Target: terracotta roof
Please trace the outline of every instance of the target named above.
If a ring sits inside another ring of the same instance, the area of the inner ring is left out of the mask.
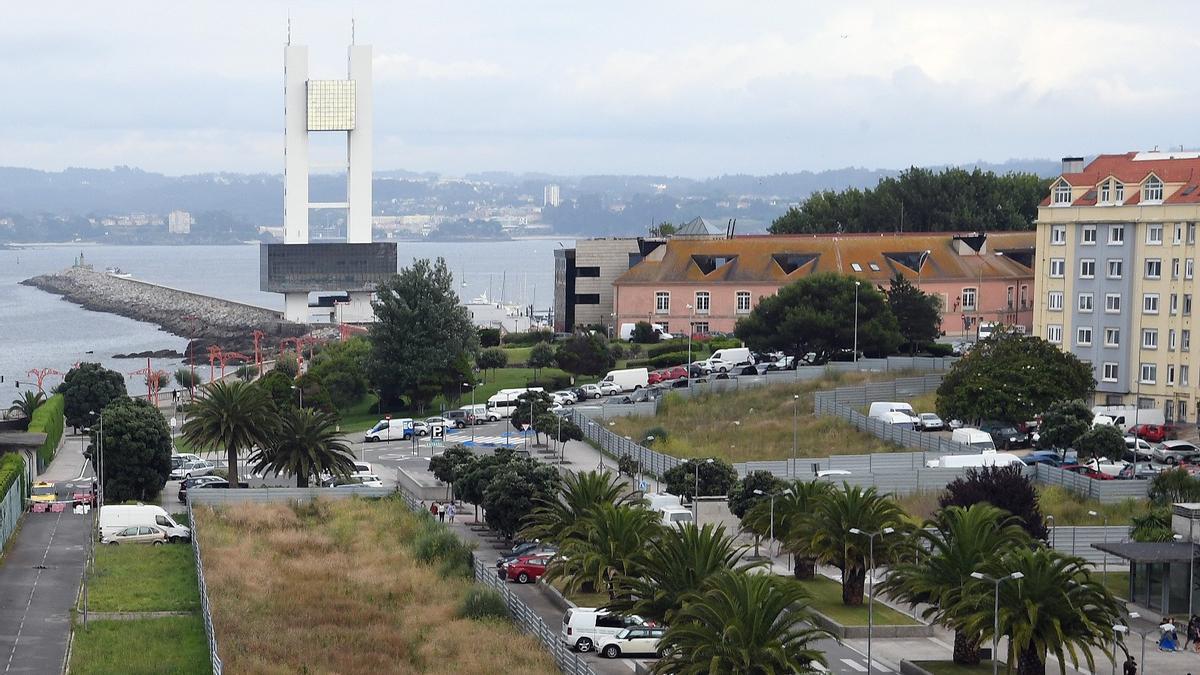
[[[982,276],[989,278],[1013,278],[1032,277],[1035,232],[988,233],[985,255],[976,255],[978,237],[969,234],[941,233],[749,236],[710,240],[670,240],[616,280],[616,284],[659,283],[785,283],[813,273],[835,271],[885,285],[896,272],[915,280],[919,260],[922,280],[979,278],[982,265]],[[925,250],[931,252],[921,260]]]
[[[1062,174],[1060,178],[1075,188],[1096,188],[1103,181],[1113,178],[1125,185],[1125,205],[1135,205],[1141,202],[1140,187],[1143,181],[1153,174],[1166,184],[1164,203],[1200,203],[1200,152],[1153,152],[1147,153],[1129,152],[1121,154],[1099,155],[1080,172]],[[1096,204],[1096,194],[1092,189],[1072,202],[1073,206],[1090,206]],[[1041,206],[1049,206],[1052,199],[1049,195],[1041,201]]]

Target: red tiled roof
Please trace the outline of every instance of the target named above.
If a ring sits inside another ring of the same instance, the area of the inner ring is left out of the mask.
[[[1091,206],[1097,204],[1096,195],[1092,190],[1102,182],[1114,178],[1125,185],[1126,199],[1124,205],[1135,205],[1141,203],[1140,184],[1152,174],[1172,188],[1166,186],[1164,204],[1190,203],[1200,203],[1200,157],[1194,152],[1181,152],[1177,157],[1168,152],[1154,153],[1154,158],[1135,159],[1142,153],[1129,152],[1122,154],[1099,155],[1080,172],[1062,174],[1060,178],[1075,188],[1089,187],[1086,193],[1072,202],[1072,206]],[[1051,196],[1047,195],[1040,203],[1041,206],[1051,206]]]

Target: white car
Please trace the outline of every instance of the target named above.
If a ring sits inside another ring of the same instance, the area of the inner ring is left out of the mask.
[[[165,531],[157,527],[141,525],[143,526],[128,526],[113,534],[103,538],[102,543],[110,545],[129,544],[149,544],[157,546],[164,544],[169,539]]]
[[[371,474],[356,474],[347,478],[333,480],[331,487],[337,488],[358,487],[386,487],[379,476]]]
[[[170,474],[170,479],[175,480],[185,480],[192,477],[210,475],[215,468],[215,464],[206,460],[195,460],[186,462],[172,470]]]
[[[699,361],[695,361],[690,364],[689,372],[696,370],[703,374],[708,374],[712,372],[712,368],[708,360],[701,360]]]
[[[457,428],[455,422],[444,417],[437,416],[439,417],[431,417],[424,420],[425,427],[441,426],[445,429]]]
[[[930,431],[943,430],[946,426],[939,416],[933,413],[920,413],[917,419],[917,429],[923,431]]]
[[[663,652],[659,645],[661,638],[666,634],[666,628],[642,626],[626,628],[615,635],[602,638],[597,646],[600,654],[607,658],[617,658],[630,655],[650,655],[658,657],[663,657]]]
[[[572,405],[578,402],[574,392],[563,390],[551,393],[551,397],[558,401],[563,405]]]
[[[598,384],[601,395],[607,396],[624,393],[622,387],[612,382],[602,382]]]
[[[424,421],[414,421],[412,424],[412,431],[414,435],[423,437],[429,435],[429,425]]]
[[[598,399],[602,397],[602,393],[599,384],[585,384],[581,386],[587,398]]]

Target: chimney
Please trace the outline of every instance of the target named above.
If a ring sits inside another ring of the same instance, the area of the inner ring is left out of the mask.
[[[1083,171],[1084,161],[1084,157],[1063,157],[1061,161],[1062,167],[1062,174],[1079,173]]]

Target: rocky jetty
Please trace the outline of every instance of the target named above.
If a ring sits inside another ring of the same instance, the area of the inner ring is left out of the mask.
[[[253,330],[262,330],[267,336],[264,347],[277,347],[280,338],[304,335],[310,328],[305,325],[284,321],[280,312],[107,274],[80,267],[73,267],[61,272],[33,277],[20,283],[59,295],[89,310],[111,313],[154,324],[166,331],[190,340],[189,348],[197,362],[206,361],[208,345],[215,344],[227,350],[253,354]]]

